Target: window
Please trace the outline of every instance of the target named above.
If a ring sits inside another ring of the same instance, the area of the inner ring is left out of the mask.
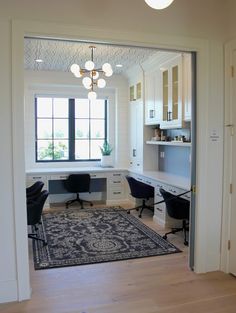
[[[74,161],[99,160],[101,157],[100,147],[107,138],[106,120],[107,114],[107,101],[102,99],[91,101],[87,99],[77,99],[42,97],[35,98],[36,126],[36,162]]]

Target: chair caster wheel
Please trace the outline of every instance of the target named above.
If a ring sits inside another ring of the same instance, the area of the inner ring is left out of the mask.
[[[166,240],[167,238],[167,236],[165,234],[162,238]]]
[[[140,213],[138,217],[141,218],[142,218],[142,215]]]
[[[93,206],[93,203],[91,203],[90,206]]]
[[[139,211],[139,208],[136,208],[136,211]]]
[[[128,209],[127,214],[130,214],[130,211]]]
[[[184,241],[184,245],[187,246],[188,246],[188,241]]]

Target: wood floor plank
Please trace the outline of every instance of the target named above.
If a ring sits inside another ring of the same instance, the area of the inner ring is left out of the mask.
[[[123,313],[236,313],[236,279],[229,275],[219,272],[198,275],[188,269],[188,250],[183,244],[183,238],[176,234],[168,238],[184,252],[176,254],[96,264],[35,271],[33,267],[32,256],[30,247],[30,264],[32,295],[32,299],[28,301],[0,305],[0,312],[9,313]],[[155,230],[161,233],[165,231],[162,227],[157,226],[152,220],[151,214],[147,212],[143,216],[143,222]]]

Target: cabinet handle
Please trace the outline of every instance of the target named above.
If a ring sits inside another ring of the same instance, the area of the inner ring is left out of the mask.
[[[121,176],[121,174],[119,173],[117,174],[113,174],[113,176]]]
[[[113,181],[114,184],[119,183],[121,183],[121,181]]]
[[[121,192],[113,192],[114,196],[116,194],[121,194]]]
[[[42,179],[42,177],[40,176],[33,176],[33,179]]]
[[[133,149],[133,157],[136,157],[136,149]]]
[[[171,114],[172,116],[172,112],[170,111],[168,112],[167,113],[167,121],[171,121],[172,119]]]
[[[149,118],[154,118],[155,114],[155,111],[153,110],[149,110]]]
[[[160,212],[163,212],[163,210],[158,207],[155,208]]]

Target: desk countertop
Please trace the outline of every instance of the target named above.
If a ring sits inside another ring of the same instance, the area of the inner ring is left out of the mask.
[[[168,184],[175,187],[181,188],[185,190],[189,190],[191,185],[191,183],[190,178],[185,177],[171,174],[169,173],[158,171],[137,171],[129,169],[130,172],[136,174],[143,176],[150,179],[158,181],[162,183]]]
[[[164,172],[158,171],[136,171],[131,169],[123,168],[118,168],[88,167],[77,167],[73,168],[44,168],[30,169],[26,170],[26,174],[31,175],[40,175],[38,174],[45,175],[61,174],[74,173],[82,173],[86,172],[93,173],[99,172],[103,173],[116,172],[129,172],[143,176],[143,177],[158,181],[173,186],[187,190],[189,190],[191,185],[190,179],[188,178]]]
[[[40,168],[30,169],[26,170],[26,174],[32,175],[37,174],[47,174],[52,175],[50,174],[75,173],[79,173],[90,172],[88,173],[97,172],[111,172],[124,171],[128,171],[128,170],[123,168],[103,167],[75,167],[73,168],[69,167],[67,168]]]

